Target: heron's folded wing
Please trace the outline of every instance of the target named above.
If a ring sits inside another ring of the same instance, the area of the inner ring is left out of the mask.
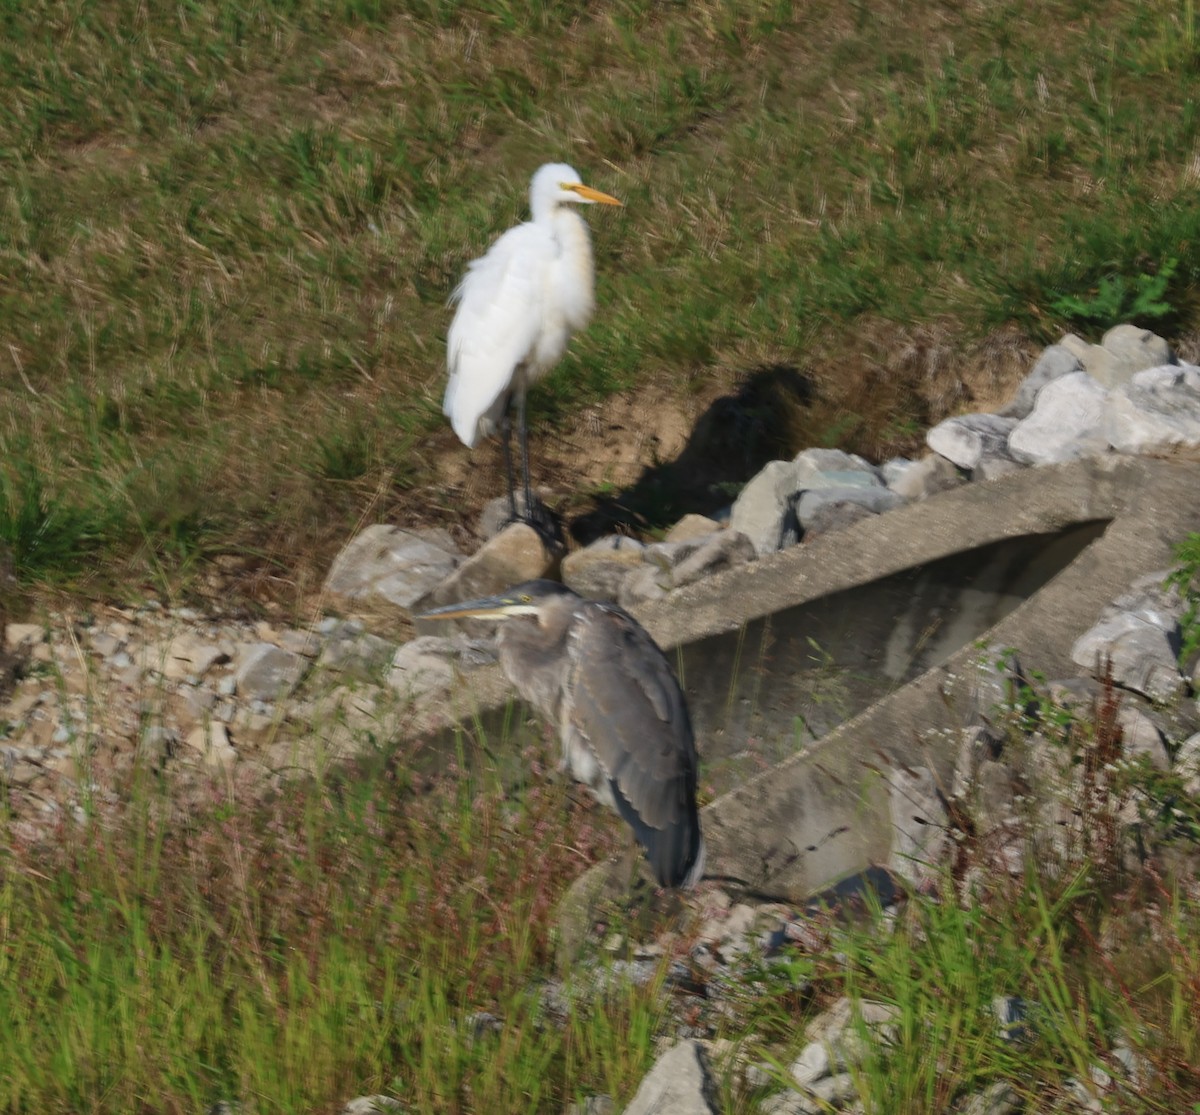
[[[479,436],[478,423],[509,389],[515,370],[534,348],[544,313],[544,273],[558,255],[551,235],[531,222],[516,227],[503,234],[483,257],[472,262],[451,299],[459,304],[447,336],[448,380],[442,408],[462,442],[473,447]]]
[[[663,655],[651,638],[622,611],[598,607],[590,608],[574,647],[572,721],[593,747],[615,787],[643,823],[660,830],[694,816],[697,761],[692,730],[683,694]]]

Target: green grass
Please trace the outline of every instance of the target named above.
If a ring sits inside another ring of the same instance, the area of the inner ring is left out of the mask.
[[[96,794],[85,817],[31,846],[11,827],[0,844],[0,1112],[196,1112],[224,1099],[249,1113],[336,1110],[351,1096],[379,1092],[401,1098],[412,1112],[554,1112],[593,1093],[628,1101],[656,1056],[657,1043],[689,1028],[737,1043],[750,1060],[775,1065],[778,1082],[805,1042],[803,1026],[843,994],[894,1006],[894,1039],[851,1067],[855,1089],[868,1115],[939,1115],[992,1084],[1009,1083],[1030,1110],[1067,1111],[1071,1084],[1102,1068],[1119,1080],[1105,1110],[1168,1115],[1200,1104],[1200,895],[1185,865],[1174,880],[1157,855],[1135,873],[1120,870],[1115,845],[1028,856],[1026,873],[1013,878],[989,866],[986,833],[962,843],[965,862],[982,867],[967,898],[960,862],[936,895],[910,896],[892,927],[876,910],[850,927],[819,915],[806,919],[812,948],[734,968],[707,999],[669,990],[666,964],[688,958],[699,925],[685,923],[650,985],[575,997],[565,1017],[548,1011],[541,989],[560,974],[554,930],[557,902],[586,865],[616,850],[620,824],[602,811],[582,808],[538,774],[501,781],[492,748],[466,749],[439,774],[417,774],[419,755],[378,750],[351,767],[282,786],[264,801],[239,782],[193,783],[185,810],[168,808],[165,783],[136,770],[112,809]],[[764,1097],[727,1064],[717,1074],[726,1109],[753,1113]],[[1016,995],[1030,1003],[1023,1038],[1015,1043],[995,1021],[993,999]],[[1135,1086],[1123,1082],[1110,1051],[1127,1040],[1149,1075]],[[608,955],[591,943],[566,976],[578,990]],[[1195,855],[1195,831],[1163,832],[1166,842]],[[500,1018],[499,1030],[475,1032],[470,1019],[480,1011]],[[615,915],[601,933],[643,940]]]
[[[413,1111],[551,1111],[580,1091],[630,1090],[653,1056],[650,1041],[663,1010],[654,988],[624,991],[572,1013],[561,1027],[548,1024],[538,990],[553,970],[551,916],[565,883],[611,839],[567,806],[561,792],[537,787],[506,799],[488,780],[464,776],[407,784],[399,766],[344,779],[288,789],[269,805],[254,805],[228,788],[203,795],[186,822],[164,821],[161,796],[147,783],[135,788],[128,813],[93,821],[37,850],[12,843],[4,853],[0,903],[0,1033],[5,1049],[0,1111],[198,1111],[221,1099],[238,1100],[246,1111],[331,1111],[356,1094],[383,1091],[403,1098]],[[490,1011],[505,1020],[500,1034],[474,1037],[467,1019],[475,1011]]]
[[[882,453],[914,444],[914,430],[989,383],[979,346],[999,330],[1045,342],[1069,321],[1054,311],[1175,264],[1163,293],[1173,330],[1193,330],[1200,257],[1193,160],[1200,115],[1188,91],[1198,68],[1195,9],[1190,3],[863,7],[832,4],[469,3],[301,0],[248,7],[235,4],[100,3],[7,5],[0,17],[0,196],[2,455],[9,488],[36,474],[45,498],[96,551],[85,565],[73,543],[16,560],[23,580],[58,579],[87,594],[150,570],[167,592],[217,552],[282,566],[291,594],[313,586],[345,532],[365,513],[418,521],[467,516],[470,499],[438,462],[461,451],[439,415],[447,296],[469,259],[524,212],[528,175],[543,160],[566,157],[628,208],[593,215],[601,300],[596,320],[534,403],[536,419],[570,430],[581,405],[645,383],[704,401],[759,366],[793,364],[815,377],[817,398],[798,408],[804,440]],[[895,356],[924,333],[961,360],[963,383],[948,392],[924,363]]]

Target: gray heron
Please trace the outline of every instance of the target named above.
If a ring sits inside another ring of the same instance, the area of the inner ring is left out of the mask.
[[[560,360],[572,335],[587,324],[594,309],[594,264],[587,224],[570,206],[581,204],[622,205],[619,200],[583,184],[577,171],[565,164],[545,164],[533,175],[530,191],[531,219],[504,232],[481,258],[474,260],[450,298],[458,307],[447,336],[448,379],[442,407],[460,440],[472,449],[481,437],[501,432],[512,517],[518,518],[511,452],[510,404],[516,407],[524,478],[525,518],[533,523],[525,401],[527,388],[550,371]]]
[[[504,621],[496,636],[501,667],[518,692],[557,728],[562,746],[561,767],[630,825],[661,887],[693,886],[703,874],[705,854],[696,801],[697,755],[685,697],[660,648],[634,618],[616,605],[586,600],[558,582],[534,579],[495,596],[442,607],[419,615],[419,619],[488,618]]]

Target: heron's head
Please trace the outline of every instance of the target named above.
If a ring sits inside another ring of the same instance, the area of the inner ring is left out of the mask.
[[[440,607],[417,615],[415,619],[437,619],[442,620],[470,618],[504,620],[522,616],[540,618],[545,614],[546,609],[556,603],[566,603],[580,599],[574,592],[561,583],[542,579],[522,583],[500,594]]]
[[[530,196],[532,211],[536,219],[538,214],[551,209],[560,204],[591,204],[596,203],[618,206],[623,205],[618,199],[584,184],[576,171],[567,164],[546,164],[537,171],[532,180]]]

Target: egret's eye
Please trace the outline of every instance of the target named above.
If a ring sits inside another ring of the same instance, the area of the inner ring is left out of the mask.
[[[521,602],[527,604],[532,602],[532,597],[528,594],[523,594],[520,598]]]

